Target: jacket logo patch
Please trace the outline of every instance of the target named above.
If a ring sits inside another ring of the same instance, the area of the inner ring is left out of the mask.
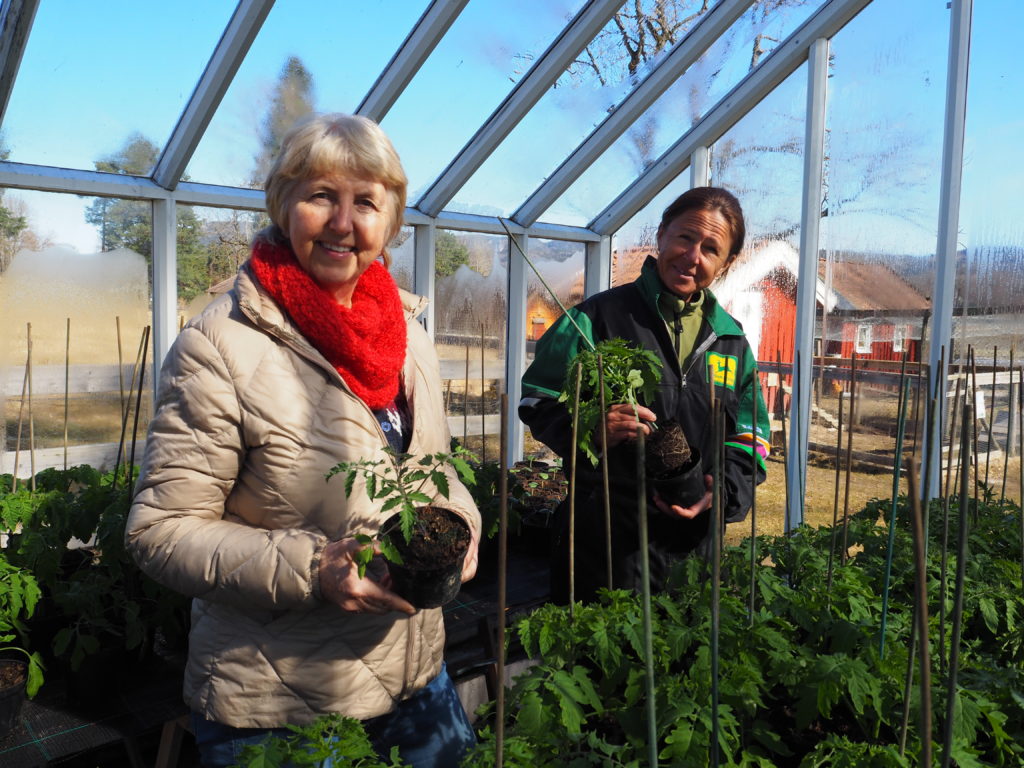
[[[737,356],[725,355],[708,351],[706,355],[706,364],[715,385],[724,387],[730,390],[735,390],[738,361]]]

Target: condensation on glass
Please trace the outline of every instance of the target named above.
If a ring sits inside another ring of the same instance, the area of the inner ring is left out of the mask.
[[[500,426],[499,407],[506,371],[507,298],[509,246],[508,237],[437,229],[435,243],[435,344],[440,361],[445,403],[452,435],[483,459],[494,460],[498,455]]]
[[[126,408],[132,416],[126,423],[129,441],[134,429],[141,442],[149,419],[152,383],[148,375],[141,385],[142,398],[137,427],[135,417],[144,330],[150,323],[150,263],[138,247],[151,237],[151,219],[144,209],[132,222],[131,235],[107,250],[98,249],[99,237],[83,240],[75,222],[58,217],[38,218],[33,211],[74,209],[78,202],[74,196],[4,190],[2,204],[6,209],[23,211],[25,227],[12,239],[5,239],[0,274],[0,321],[9,332],[0,335],[0,362],[5,430],[1,473],[13,472],[16,452],[18,477],[29,477],[32,468],[63,467],[66,443],[69,466],[86,463],[96,467],[113,468]],[[107,212],[125,211],[133,201],[104,199]],[[152,355],[147,355],[147,369],[151,371]],[[65,444],[65,407],[67,411],[67,438]],[[82,242],[82,248],[67,243]]]

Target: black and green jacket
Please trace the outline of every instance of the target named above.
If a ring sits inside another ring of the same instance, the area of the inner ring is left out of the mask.
[[[764,480],[769,441],[769,423],[756,372],[756,362],[740,325],[720,306],[710,290],[705,292],[704,319],[685,372],[681,369],[670,332],[658,309],[658,296],[664,289],[657,272],[656,261],[649,256],[637,281],[598,293],[568,311],[581,329],[593,342],[619,337],[656,352],[663,362],[662,376],[654,402],[644,403],[663,421],[674,418],[681,424],[691,446],[699,447],[706,474],[711,474],[713,453],[711,441],[710,371],[714,372],[715,397],[723,402],[726,424],[723,513],[727,522],[742,521],[751,505],[755,465],[758,484]],[[569,363],[585,344],[569,318],[563,316],[538,340],[535,358],[523,377],[519,415],[535,437],[567,461],[571,451],[571,423],[567,409],[558,400]],[[612,448],[609,464],[613,475],[612,483],[626,498],[635,488],[635,464],[630,446]],[[590,462],[582,458],[577,465],[577,474],[592,472]]]

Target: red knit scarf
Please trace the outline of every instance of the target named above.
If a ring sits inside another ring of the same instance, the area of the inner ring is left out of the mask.
[[[304,336],[335,368],[355,394],[374,410],[382,409],[393,401],[399,390],[399,376],[405,357],[407,341],[405,323],[397,286],[387,269],[375,260],[359,278],[351,299],[351,308],[343,307],[302,268],[289,247],[260,242],[254,246],[250,264],[259,282],[288,313]]]

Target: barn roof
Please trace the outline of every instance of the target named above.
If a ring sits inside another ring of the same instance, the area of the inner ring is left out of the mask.
[[[839,261],[835,262],[820,262],[818,272],[820,278],[829,284],[829,276],[826,272],[826,265],[831,273],[831,287],[837,296],[836,311],[883,311],[900,310],[904,312],[918,313],[930,309],[930,301],[888,266],[879,263]]]

